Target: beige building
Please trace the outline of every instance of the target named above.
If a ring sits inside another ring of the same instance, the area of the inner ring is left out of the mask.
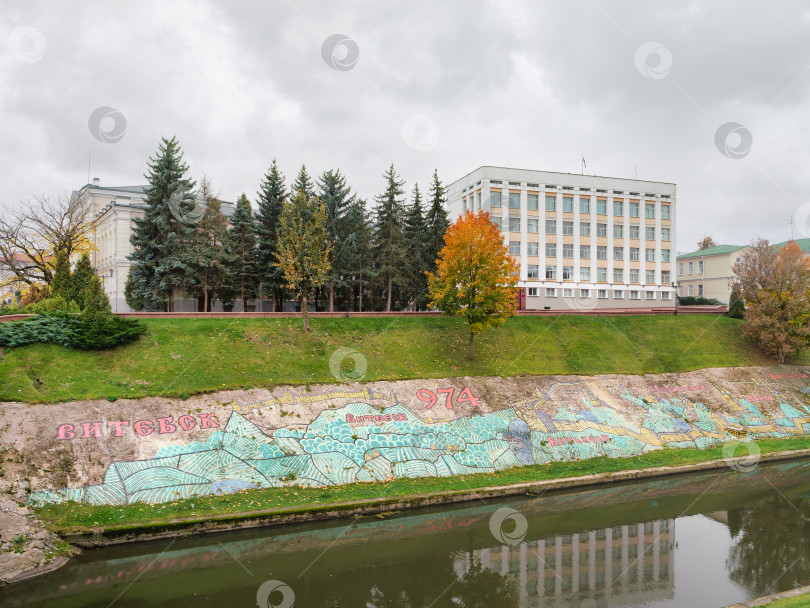
[[[482,166],[448,186],[448,209],[451,221],[467,211],[487,211],[500,228],[510,252],[520,263],[520,310],[573,309],[675,307],[674,261],[676,185],[668,183],[487,166]]]
[[[677,256],[677,274],[678,296],[685,297],[701,297],[718,300],[727,304],[730,296],[732,272],[732,267],[737,260],[746,250],[747,246],[727,245],[717,245],[717,246]]]

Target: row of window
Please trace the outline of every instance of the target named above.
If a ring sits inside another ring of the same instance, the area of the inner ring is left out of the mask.
[[[574,244],[562,243],[561,248],[563,258],[574,258]],[[545,257],[557,257],[558,243],[545,243]],[[521,256],[521,241],[509,241],[509,255]],[[591,259],[592,246],[588,245],[579,245],[579,259]],[[607,260],[608,246],[595,246],[596,260]],[[527,242],[527,256],[539,256],[539,243]],[[628,260],[633,261],[641,261],[640,254],[640,248],[630,246]],[[645,248],[644,260],[651,263],[656,261],[656,250],[652,248]],[[624,247],[613,247],[612,258],[618,261],[624,260]],[[661,249],[661,262],[670,262],[670,249]]]
[[[513,209],[520,209],[520,192],[508,192],[508,208]],[[502,204],[502,191],[490,191],[490,208],[500,208]],[[574,196],[563,196],[561,209],[565,213],[574,213]],[[581,214],[591,214],[591,198],[579,197],[579,210]],[[539,210],[539,194],[527,194],[527,210]],[[545,195],[545,210],[553,212],[557,210],[557,195]],[[625,201],[621,200],[613,200],[613,216],[624,217]],[[628,202],[629,217],[641,217],[641,202]],[[644,203],[644,217],[652,220],[656,217],[656,203]],[[596,199],[596,215],[607,215],[607,199]],[[472,196],[462,201],[465,212],[469,201],[469,209],[473,211],[473,204],[480,210],[480,191],[473,202]],[[661,204],[661,219],[670,219],[670,205]]]
[[[529,264],[527,267],[527,279],[540,279],[539,274],[540,270],[538,265]],[[579,280],[582,282],[590,282],[592,276],[590,267],[583,267],[579,269]],[[557,280],[558,275],[556,266],[549,265],[545,267],[545,279],[550,280]],[[563,266],[561,280],[574,280],[574,268],[570,266]],[[607,269],[603,268],[596,268],[596,282],[607,282]],[[630,283],[640,283],[640,270],[636,269],[631,269],[628,274]],[[651,284],[656,283],[655,270],[645,270],[645,283]],[[624,282],[624,271],[621,269],[613,269],[613,282]],[[670,271],[661,271],[661,283],[666,284],[670,282]]]
[[[702,297],[704,294],[704,287],[701,283],[697,285],[697,293],[695,294],[693,289],[694,285],[691,284],[686,286],[682,285],[678,285],[678,296],[692,296],[697,295],[698,297]]]
[[[521,232],[521,217],[508,217],[508,232]],[[526,229],[527,233],[539,233],[539,218],[527,218]],[[563,220],[562,225],[562,236],[574,236],[574,221]],[[558,222],[553,219],[545,219],[545,234],[556,235]],[[592,236],[591,222],[579,222],[579,236]],[[631,239],[640,239],[641,225],[630,225],[627,235]],[[645,240],[655,241],[656,237],[656,226],[644,226]],[[607,237],[607,223],[596,223],[595,237]],[[612,231],[614,238],[625,238],[624,224],[614,224]],[[671,228],[662,226],[660,233],[662,241],[670,241]],[[503,229],[503,219],[499,216],[491,218],[502,231]]]
[[[703,274],[704,270],[704,265],[703,260],[698,260],[697,265],[697,274]],[[690,275],[694,274],[694,266],[692,261],[687,262],[688,274]],[[684,272],[684,263],[679,261],[678,266],[678,274],[683,276]]]
[[[571,288],[563,288],[559,290],[557,288],[545,288],[545,296],[550,298],[557,297],[559,291],[560,291],[563,298],[571,298],[575,297],[575,289]],[[595,290],[597,299],[608,299],[608,289],[602,289],[593,290],[589,289],[579,289],[579,298],[589,298],[593,297],[591,292]],[[628,290],[629,299],[634,300],[641,299],[641,291],[637,290]],[[535,297],[539,295],[539,288],[535,287],[526,288],[528,297]],[[613,299],[624,299],[625,290],[612,290]],[[657,299],[657,292],[653,291],[644,291],[646,300],[653,300]],[[672,300],[672,292],[660,292],[661,300]]]

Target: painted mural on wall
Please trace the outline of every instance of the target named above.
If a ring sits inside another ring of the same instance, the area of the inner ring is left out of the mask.
[[[76,442],[104,436],[114,439],[129,426],[139,435],[169,434],[178,441],[160,447],[152,459],[111,462],[101,483],[84,487],[33,492],[28,500],[34,505],[72,501],[102,504],[161,503],[191,496],[227,493],[247,488],[294,486],[322,486],[410,477],[443,476],[497,471],[523,465],[584,459],[598,456],[627,457],[666,446],[671,448],[704,447],[744,435],[754,438],[810,435],[810,408],[788,394],[772,373],[770,380],[754,376],[739,382],[709,378],[698,384],[646,385],[642,391],[625,377],[558,382],[502,410],[455,417],[459,405],[477,412],[482,400],[470,387],[419,389],[408,395],[375,394],[367,389],[302,396],[292,395],[258,403],[234,406],[225,421],[208,416],[163,417],[153,421],[65,422],[56,429],[57,440]],[[273,429],[263,428],[248,418],[248,413],[299,399],[314,401],[338,398],[352,402],[322,410],[313,421]],[[205,441],[183,442],[181,433],[193,424],[211,431]],[[707,397],[724,407],[706,407]]]

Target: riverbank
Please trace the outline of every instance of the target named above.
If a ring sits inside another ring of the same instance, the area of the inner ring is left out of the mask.
[[[788,591],[725,607],[728,608],[756,608],[760,607],[773,608],[807,608],[810,604],[810,586],[806,586]]]

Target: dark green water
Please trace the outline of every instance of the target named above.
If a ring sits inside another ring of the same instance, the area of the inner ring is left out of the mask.
[[[339,608],[460,608],[649,606],[719,607],[810,583],[810,460],[758,467],[747,475],[731,470],[505,500],[468,503],[460,507],[408,512],[398,516],[259,530],[140,544],[90,551],[56,572],[0,591],[0,606],[98,607],[247,607],[260,605],[288,608],[294,595],[295,607]],[[286,589],[268,590],[282,583]]]

